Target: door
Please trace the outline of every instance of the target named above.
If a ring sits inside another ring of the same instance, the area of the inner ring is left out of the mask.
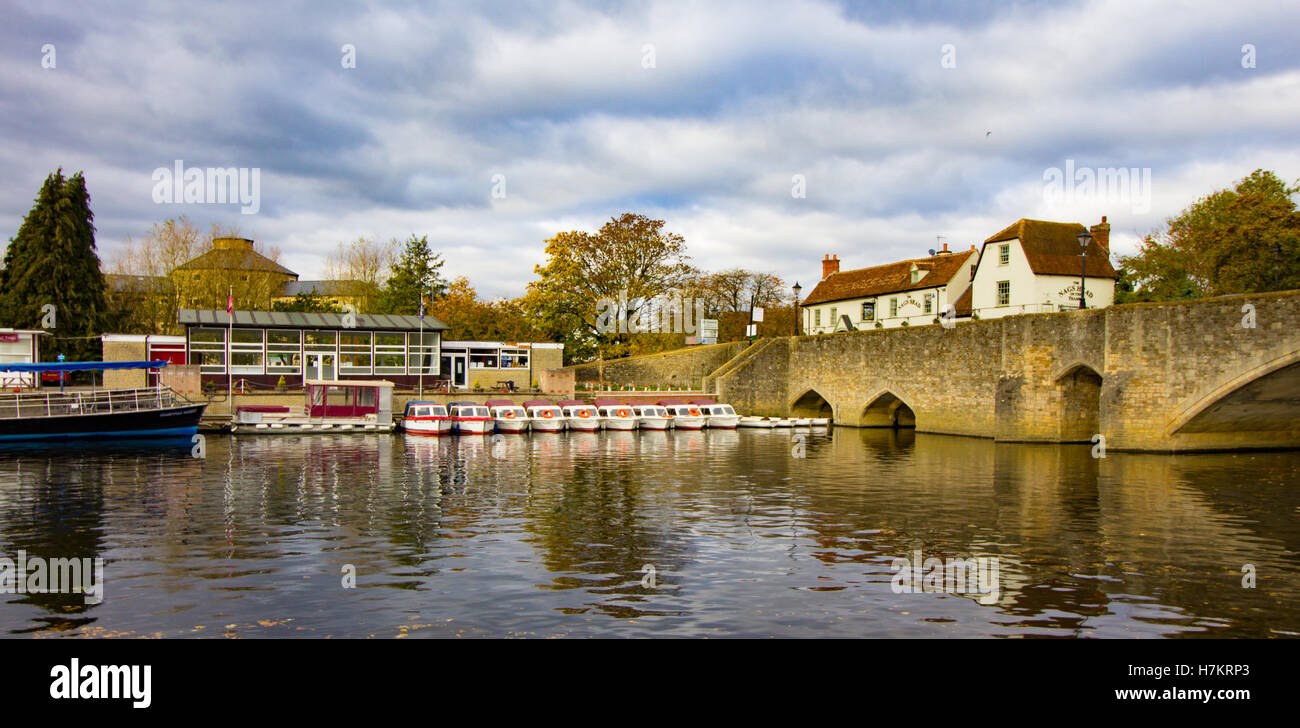
[[[307,379],[325,380],[333,380],[335,376],[335,358],[334,354],[308,353],[306,357],[307,365],[303,370],[304,383]]]
[[[448,373],[453,386],[458,387],[466,387],[468,354],[444,354],[440,356],[440,371]]]

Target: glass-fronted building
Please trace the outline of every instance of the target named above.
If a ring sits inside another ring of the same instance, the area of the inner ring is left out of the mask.
[[[275,385],[282,376],[291,387],[312,379],[384,379],[399,384],[414,384],[420,376],[437,379],[443,373],[440,365],[441,333],[448,328],[442,322],[427,314],[421,322],[418,316],[250,311],[235,311],[233,325],[225,310],[180,309],[179,322],[186,327],[187,363],[200,366],[201,379],[224,383],[228,375],[254,383]]]

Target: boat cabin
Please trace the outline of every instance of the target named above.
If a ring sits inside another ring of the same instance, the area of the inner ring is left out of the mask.
[[[392,424],[392,396],[394,383],[381,380],[308,380],[305,385],[306,402],[305,411],[309,419],[358,419],[383,425]]]

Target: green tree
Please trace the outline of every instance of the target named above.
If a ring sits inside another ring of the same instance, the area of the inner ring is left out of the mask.
[[[439,272],[444,263],[440,255],[432,252],[426,236],[412,236],[402,244],[402,250],[397,260],[392,266],[392,270],[380,293],[377,303],[377,314],[415,315],[419,312],[421,298],[431,300],[441,296],[447,291],[447,284]]]
[[[566,358],[580,361],[595,354],[605,358],[626,355],[629,351],[629,335],[602,331],[598,326],[601,299],[627,301],[627,309],[618,313],[634,321],[642,303],[677,290],[697,272],[688,262],[683,236],[663,231],[665,222],[637,214],[625,213],[608,221],[594,234],[581,231],[561,232],[546,242],[547,264],[534,269],[540,280],[530,283],[524,301],[525,308],[537,319],[539,328],[552,340],[564,343]]]
[[[296,293],[292,300],[284,301],[273,301],[272,306],[272,311],[283,312],[338,313],[343,313],[344,309],[336,304],[330,299],[313,291]]]
[[[1257,170],[1230,189],[1219,190],[1197,201],[1175,218],[1170,218],[1165,232],[1146,236],[1136,254],[1119,258],[1123,270],[1117,301],[1159,301],[1300,288],[1300,217],[1294,197],[1300,185],[1288,186],[1271,171]]]
[[[49,361],[61,352],[72,360],[91,360],[100,358],[101,350],[98,338],[106,312],[104,281],[96,248],[90,198],[81,171],[66,179],[60,169],[47,177],[32,207],[5,252],[3,269],[0,273],[0,320],[4,325],[17,328],[39,328],[51,318],[48,314],[52,311],[54,341],[42,345],[42,355]]]

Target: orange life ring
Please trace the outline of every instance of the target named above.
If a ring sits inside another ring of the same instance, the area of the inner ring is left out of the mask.
[[[583,409],[578,412],[578,416],[581,418],[588,418],[591,416],[589,410]]]
[[[552,410],[544,410],[542,413],[542,417],[548,419],[553,418],[554,414]]]
[[[617,416],[621,418],[627,418],[630,414],[627,409],[619,409],[617,412]]]
[[[699,410],[695,408],[690,408],[689,412],[692,417],[696,417],[700,416],[700,412]]]
[[[513,419],[516,417],[516,413],[512,410],[508,410],[505,414],[505,418],[508,419]]]

